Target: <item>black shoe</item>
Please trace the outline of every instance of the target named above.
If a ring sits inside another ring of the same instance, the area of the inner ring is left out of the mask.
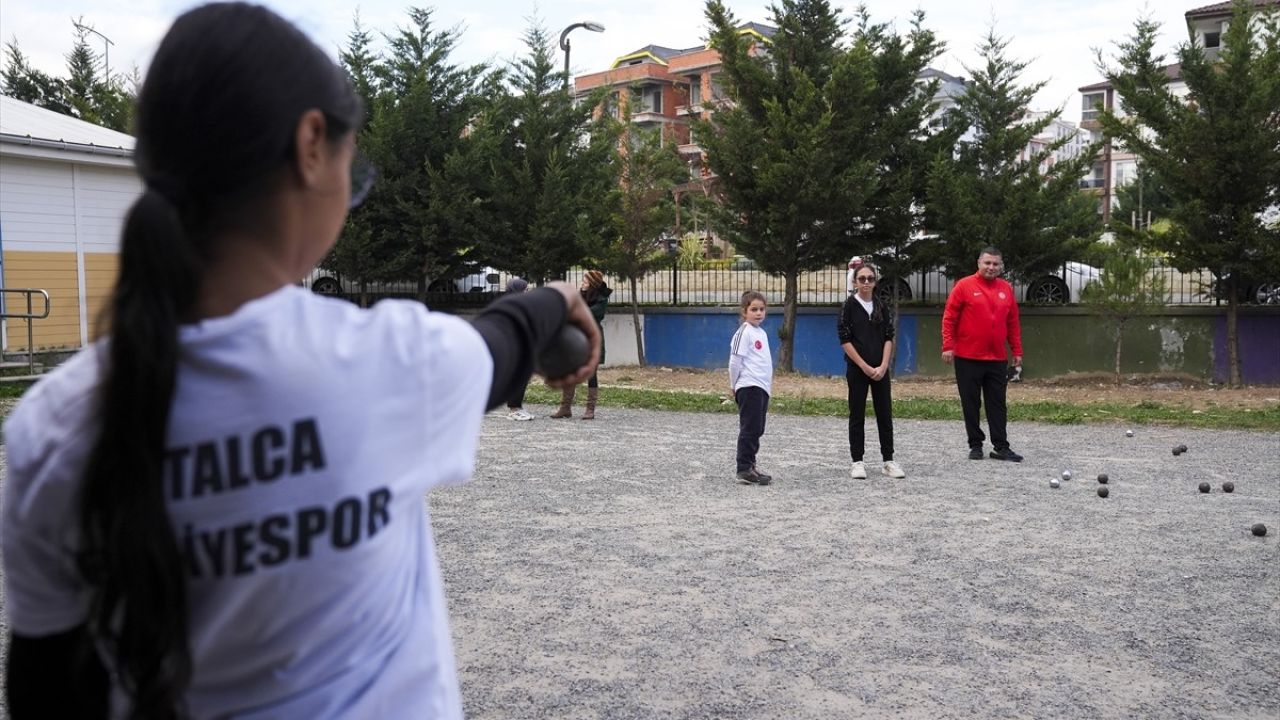
[[[753,470],[765,481],[759,484],[767,484],[772,481],[772,476],[762,472],[758,470],[758,468],[753,466]]]
[[[984,454],[981,447],[975,447],[970,449],[968,459],[973,460],[980,460],[984,458]]]
[[[738,471],[737,476],[738,480],[745,484],[762,485],[768,485],[771,481],[771,477],[758,472],[754,468],[744,471]]]
[[[990,457],[993,459],[1015,462],[1021,462],[1024,458],[1010,448],[1005,448],[1003,449],[995,449],[990,453]]]

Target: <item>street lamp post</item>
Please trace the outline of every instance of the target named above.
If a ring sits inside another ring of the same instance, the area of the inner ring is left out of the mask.
[[[570,47],[569,34],[574,30],[578,28],[583,28],[592,32],[602,32],[605,30],[604,26],[598,23],[590,21],[585,21],[572,24],[564,29],[560,36],[559,43],[560,47],[564,53],[564,59],[565,89],[568,90],[570,85]]]
[[[104,42],[104,71],[105,79],[110,82],[109,57],[109,46],[114,44],[111,40],[101,33],[90,26],[84,25],[77,20],[73,20],[73,26],[80,31],[94,34],[101,38]]]

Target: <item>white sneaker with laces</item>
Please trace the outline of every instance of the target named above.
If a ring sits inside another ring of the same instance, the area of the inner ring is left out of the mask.
[[[883,474],[888,477],[900,479],[906,477],[905,473],[895,461],[886,461],[883,467]]]
[[[866,479],[867,477],[865,465],[863,461],[853,462],[850,474],[852,479]]]
[[[535,418],[530,414],[521,408],[510,411],[507,415],[507,419],[514,421],[531,421]]]

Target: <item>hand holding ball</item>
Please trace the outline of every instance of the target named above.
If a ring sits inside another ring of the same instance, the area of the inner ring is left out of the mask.
[[[547,344],[538,355],[535,362],[535,370],[546,379],[557,379],[571,374],[587,362],[590,354],[590,344],[584,332],[575,325],[566,324]]]

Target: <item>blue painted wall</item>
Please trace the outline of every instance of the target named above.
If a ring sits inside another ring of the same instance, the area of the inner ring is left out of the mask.
[[[709,369],[727,368],[729,343],[740,322],[737,310],[733,308],[700,308],[695,310],[676,310],[646,309],[644,323],[644,337],[647,361],[651,364]],[[795,369],[801,373],[824,375],[843,375],[845,371],[844,357],[836,334],[836,310],[822,309],[818,312],[802,312],[797,316]],[[917,317],[905,315],[900,318],[897,335],[894,373],[899,375],[917,373],[916,350]],[[782,319],[780,310],[767,316],[763,326],[770,337],[770,346],[776,368],[780,343],[778,333]]]
[[[1244,382],[1251,384],[1280,384],[1280,325],[1274,315],[1250,315],[1241,313],[1238,317],[1238,331],[1241,374]],[[1217,382],[1228,382],[1227,324],[1226,316],[1218,317],[1215,323],[1213,379]]]

